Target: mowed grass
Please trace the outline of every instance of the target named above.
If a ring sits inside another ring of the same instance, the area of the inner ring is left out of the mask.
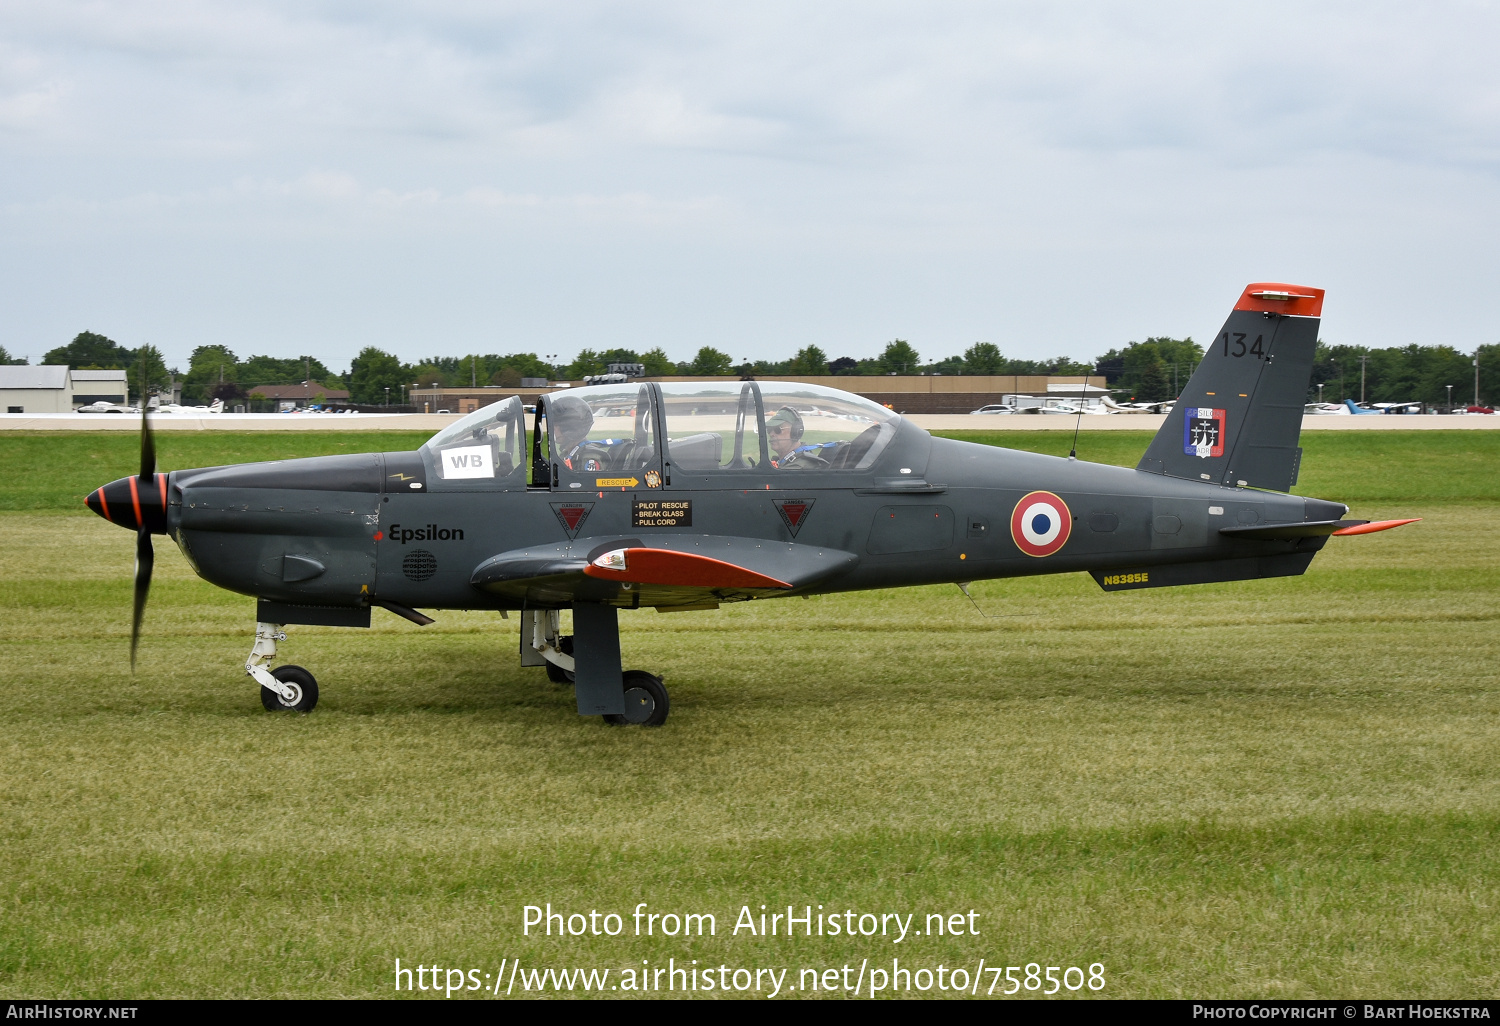
[[[974,585],[984,618],[952,587],[730,606],[715,613],[624,614],[625,663],[662,673],[672,691],[673,717],[662,730],[614,729],[575,716],[571,691],[517,665],[516,619],[448,612],[421,630],[379,611],[372,631],[291,628],[281,656],[317,673],[324,697],[312,716],[266,715],[243,669],[254,604],[198,581],[170,543],[162,541],[138,673],[127,665],[132,536],[57,499],[129,471],[131,458],[77,483],[59,470],[32,512],[2,513],[0,658],[8,693],[0,729],[0,993],[33,996],[392,996],[394,961],[497,972],[504,957],[532,966],[624,968],[684,959],[750,969],[884,966],[1105,965],[1105,996],[1490,997],[1500,984],[1500,716],[1497,461],[1487,433],[1381,435],[1378,447],[1309,434],[1302,491],[1351,502],[1360,517],[1425,516],[1422,524],[1366,538],[1334,539],[1303,578],[1105,595],[1083,574]],[[979,936],[765,938],[730,934],[741,905],[884,913],[979,912]],[[716,938],[521,936],[523,905],[627,913],[644,900],[654,912],[714,912]],[[235,457],[192,435],[199,463],[410,446],[363,434],[357,448],[302,434],[226,441]],[[1101,432],[1079,447],[1088,458],[1131,464],[1143,449]],[[45,439],[9,435],[3,466],[43,467]],[[85,435],[77,453],[118,446],[121,438]],[[1054,449],[1057,438],[1027,433],[1012,444]]]

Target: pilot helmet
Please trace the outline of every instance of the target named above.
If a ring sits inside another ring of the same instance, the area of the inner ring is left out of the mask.
[[[774,413],[766,422],[767,433],[776,429],[778,425],[785,424],[790,427],[791,440],[795,443],[802,437],[804,429],[803,421],[798,413],[790,406],[783,406]]]
[[[593,414],[587,403],[577,396],[566,395],[552,401],[548,406],[547,415],[551,421],[554,435],[560,440],[580,441],[586,437],[594,422]]]

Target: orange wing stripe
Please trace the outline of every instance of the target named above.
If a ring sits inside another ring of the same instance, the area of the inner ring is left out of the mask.
[[[1383,531],[1417,522],[1424,518],[1400,519],[1399,520],[1377,521],[1341,529],[1332,533],[1337,536],[1360,535]]]
[[[647,548],[630,548],[625,550],[626,570],[618,571],[590,564],[584,571],[587,575],[606,580],[616,580],[631,583],[711,588],[792,588],[790,584],[727,562],[694,554]]]

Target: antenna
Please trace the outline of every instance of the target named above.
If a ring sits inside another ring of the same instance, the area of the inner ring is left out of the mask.
[[[1011,618],[1032,615],[1023,613],[1011,614],[989,614],[984,612],[979,606],[977,602],[969,591],[969,585],[973,582],[956,582],[956,585],[965,596],[973,605],[976,611],[984,618]]]
[[[1076,460],[1076,445],[1084,407],[1087,397],[1087,391],[1089,375],[1089,371],[1086,371],[1083,389],[1083,394],[1081,397],[1077,417],[1075,421],[1075,434],[1072,447],[1068,458]]]

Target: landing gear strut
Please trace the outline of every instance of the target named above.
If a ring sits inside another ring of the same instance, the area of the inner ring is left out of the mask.
[[[612,725],[635,724],[657,727],[666,721],[671,703],[661,678],[642,670],[621,671],[617,609],[613,606],[575,602],[573,609],[575,635],[562,636],[559,610],[528,610],[522,614],[521,661],[523,666],[545,665],[550,681],[575,683],[579,715],[598,715]]]
[[[316,706],[319,694],[315,677],[304,668],[293,665],[285,665],[272,670],[266,669],[275,658],[277,642],[287,639],[281,624],[258,622],[255,643],[245,665],[246,673],[259,683],[262,702],[265,710],[309,712]]]

